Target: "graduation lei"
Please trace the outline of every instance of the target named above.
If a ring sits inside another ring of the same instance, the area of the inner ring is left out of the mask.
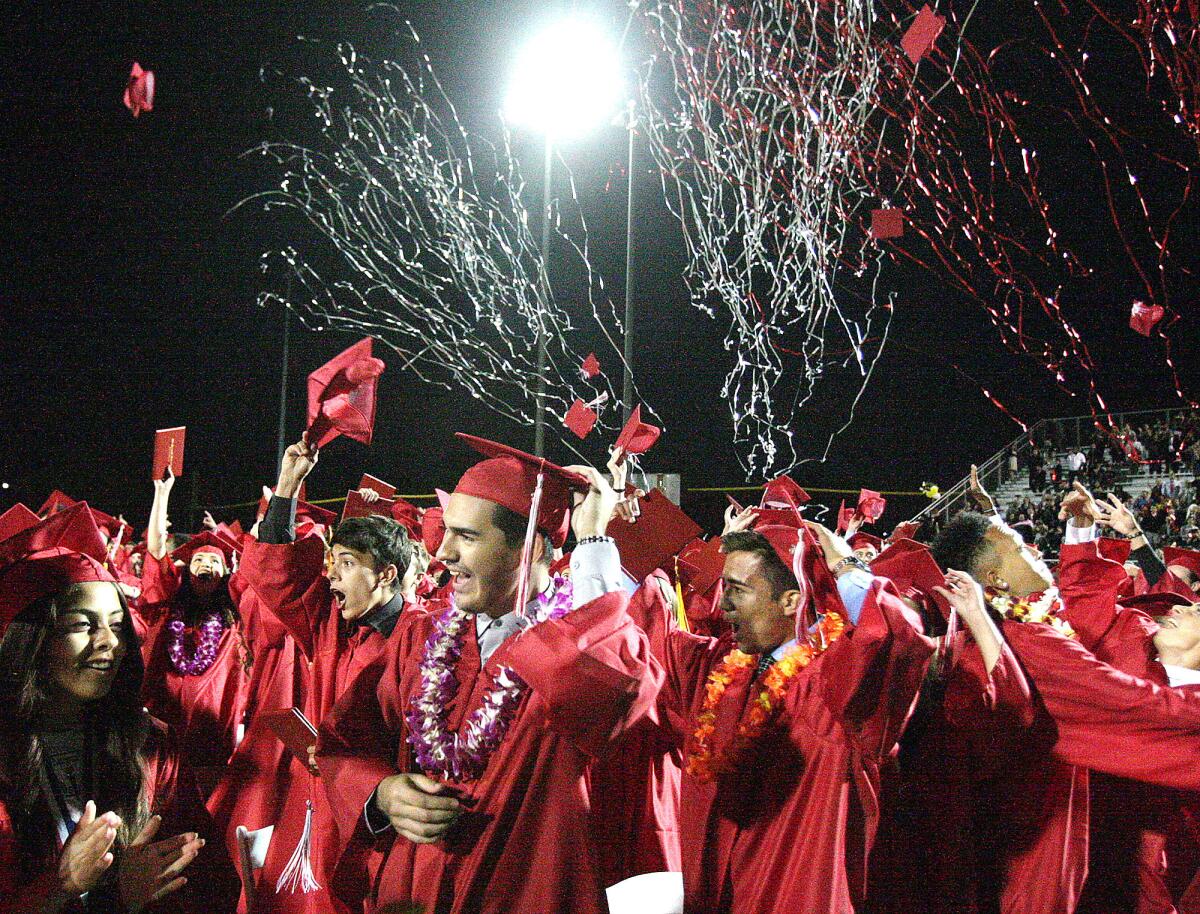
[[[511,668],[499,665],[494,677],[494,684],[457,733],[449,727],[447,707],[458,691],[459,683],[454,670],[461,653],[468,626],[475,626],[474,617],[452,606],[437,617],[427,639],[419,669],[420,685],[407,711],[408,738],[418,764],[427,775],[450,781],[472,781],[482,776],[492,755],[504,739],[527,685]],[[547,594],[538,595],[535,622],[560,618],[571,610],[573,591],[569,578],[555,577]]]
[[[1057,588],[1050,588],[1040,594],[1033,594],[1026,600],[1015,599],[1007,594],[989,587],[985,589],[985,597],[992,608],[1004,618],[1019,622],[1031,622],[1047,624],[1065,636],[1071,638],[1077,637],[1076,633],[1068,622],[1060,616],[1062,605]]]
[[[703,782],[712,782],[719,776],[735,769],[769,724],[777,718],[791,680],[821,654],[844,633],[847,623],[840,613],[832,611],[825,614],[804,641],[793,646],[766,672],[762,689],[750,704],[749,714],[739,726],[736,735],[727,747],[713,747],[717,709],[728,687],[735,682],[742,683],[754,675],[756,660],[754,656],[735,649],[728,654],[708,677],[704,702],[697,718],[697,727],[691,738],[686,766],[687,773]]]

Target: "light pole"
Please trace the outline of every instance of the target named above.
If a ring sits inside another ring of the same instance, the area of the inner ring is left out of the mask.
[[[544,310],[549,294],[550,225],[553,184],[553,160],[556,144],[580,137],[610,119],[619,101],[623,82],[617,49],[603,27],[592,18],[570,17],[553,22],[534,36],[521,51],[511,80],[505,107],[507,120],[525,126],[544,136],[544,156],[541,247],[543,281],[537,326],[537,372],[535,434],[535,454],[544,457],[548,360]]]

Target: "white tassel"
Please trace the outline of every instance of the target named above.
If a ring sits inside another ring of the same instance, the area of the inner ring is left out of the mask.
[[[304,829],[299,842],[276,884],[276,893],[295,893],[308,894],[321,888],[312,871],[310,857],[313,806],[310,799],[306,804],[306,815]]]

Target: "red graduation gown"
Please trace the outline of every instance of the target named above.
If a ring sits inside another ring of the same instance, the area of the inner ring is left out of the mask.
[[[334,887],[353,905],[366,894],[368,911],[417,903],[426,914],[599,914],[607,910],[590,824],[592,810],[587,777],[594,760],[649,711],[661,683],[661,670],[649,653],[646,639],[626,615],[627,594],[608,593],[558,620],[546,621],[506,640],[481,667],[477,641],[468,632],[454,673],[461,687],[448,706],[448,725],[457,730],[492,688],[498,666],[509,666],[528,684],[506,734],[478,781],[458,786],[469,808],[442,841],[418,846],[389,831],[377,839],[368,834],[361,811],[383,777],[415,770],[405,715],[419,687],[419,665],[435,618],[430,614],[405,614],[390,639],[385,659],[355,682],[322,727],[319,760],[345,846]]]
[[[879,817],[880,768],[892,752],[913,705],[933,644],[920,633],[920,621],[896,597],[889,582],[876,579],[866,597],[859,622],[792,680],[778,730],[763,735],[753,762],[711,784],[685,774],[682,779],[681,828],[686,910],[691,914],[769,913],[848,914],[865,896],[866,865]],[[734,645],[727,639],[702,638],[673,629],[656,647],[667,672],[662,701],[663,719],[671,725],[680,744],[691,734],[703,703],[708,676]],[[717,731],[730,732],[742,718],[747,702],[761,687],[761,678],[741,688],[729,687],[717,712]]]
[[[151,812],[164,816],[156,840],[161,840],[188,831],[195,831],[209,842],[183,873],[189,881],[178,891],[143,909],[146,914],[207,914],[233,910],[240,887],[236,874],[222,850],[219,837],[207,812],[193,774],[162,723],[154,722],[151,737],[145,750],[145,789]],[[53,894],[57,883],[58,858],[62,849],[58,842],[47,848],[36,872],[21,872],[19,843],[6,801],[0,795],[0,914],[25,914],[36,907],[39,901]]]
[[[1170,912],[1174,910],[1166,878],[1164,855],[1167,831],[1182,802],[1169,791],[1099,773],[1091,775],[1089,869],[1078,910],[1082,914],[1111,914],[1115,912]],[[1064,602],[1063,614],[1078,634],[1080,642],[1101,660],[1128,674],[1168,686],[1167,674],[1158,660],[1153,638],[1158,626],[1144,613],[1118,606],[1121,595],[1131,590],[1129,576],[1118,560],[1126,544],[1103,540],[1062,547],[1058,572],[1060,592]]]
[[[157,561],[147,557],[142,580],[150,585],[143,593],[139,613],[147,631],[141,647],[146,670],[142,690],[143,701],[150,712],[170,726],[178,736],[182,750],[209,790],[235,748],[237,731],[244,717],[249,677],[246,667],[239,622],[223,631],[214,662],[201,674],[195,676],[180,674],[171,661],[167,650],[173,635],[168,627],[172,603],[178,590],[178,577],[174,588],[170,584],[171,576],[176,574],[168,559]],[[235,576],[229,583],[231,595],[240,592]]]
[[[1022,846],[1023,823],[1014,821],[1007,804],[1024,793],[1019,779],[1034,765],[1042,766],[1051,741],[1044,736],[1037,753],[1029,751],[1036,714],[1029,684],[1013,653],[1006,647],[989,675],[977,646],[962,632],[955,651],[956,661],[941,683],[925,680],[918,709],[903,738],[898,770],[885,783],[880,836],[871,857],[871,882],[866,910],[874,914],[961,914],[1014,909],[1003,877],[1010,852]],[[1022,757],[1034,764],[1013,764]]]
[[[262,722],[262,713],[297,707],[318,727],[352,680],[381,654],[387,639],[366,624],[352,629],[343,622],[324,573],[325,545],[319,537],[309,535],[293,543],[275,545],[252,542],[246,547],[238,572],[272,624],[264,623],[264,655],[256,660],[254,689],[250,698],[255,710],[243,741],[209,804],[224,832],[231,855],[237,860],[236,828],[241,824],[252,830],[271,825],[275,828],[256,886],[256,912],[308,912],[318,914],[344,910],[329,889],[334,860],[330,854],[335,827],[325,791],[307,769],[307,759],[296,760],[271,729]],[[308,894],[275,892],[275,885],[302,836],[309,801],[313,808],[310,863],[321,888]]]

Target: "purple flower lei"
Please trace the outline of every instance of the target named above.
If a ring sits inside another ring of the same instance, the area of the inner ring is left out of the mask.
[[[413,748],[417,762],[428,775],[456,781],[475,780],[483,773],[492,753],[503,739],[526,685],[509,667],[499,667],[495,679],[496,686],[485,696],[481,705],[464,724],[461,734],[449,731],[446,707],[457,691],[459,685],[453,669],[461,654],[464,630],[473,617],[452,607],[437,618],[426,642],[420,669],[421,688],[414,696],[406,717],[409,729],[408,739]]]
[[[570,579],[562,576],[555,576],[551,582],[551,586],[548,592],[540,594],[536,597],[537,607],[535,621],[539,622],[561,618],[572,610],[573,586]]]
[[[495,687],[486,694],[480,706],[465,722],[460,733],[451,732],[447,723],[447,706],[458,690],[459,684],[454,674],[454,668],[461,655],[465,629],[473,618],[452,606],[437,618],[427,639],[419,669],[421,684],[411,703],[406,719],[409,731],[408,739],[420,768],[430,776],[456,781],[476,780],[483,774],[492,754],[505,737],[526,685],[510,667],[499,667],[495,677]],[[572,585],[567,578],[555,577],[550,592],[537,596],[536,622],[561,618],[572,609]]]
[[[216,658],[224,627],[220,612],[208,614],[197,628],[194,639],[187,638],[181,608],[173,608],[168,624],[168,628],[172,634],[168,646],[168,654],[173,666],[180,674],[194,676],[201,675],[210,668]],[[187,656],[187,644],[188,640],[194,640],[194,649],[191,656]]]

